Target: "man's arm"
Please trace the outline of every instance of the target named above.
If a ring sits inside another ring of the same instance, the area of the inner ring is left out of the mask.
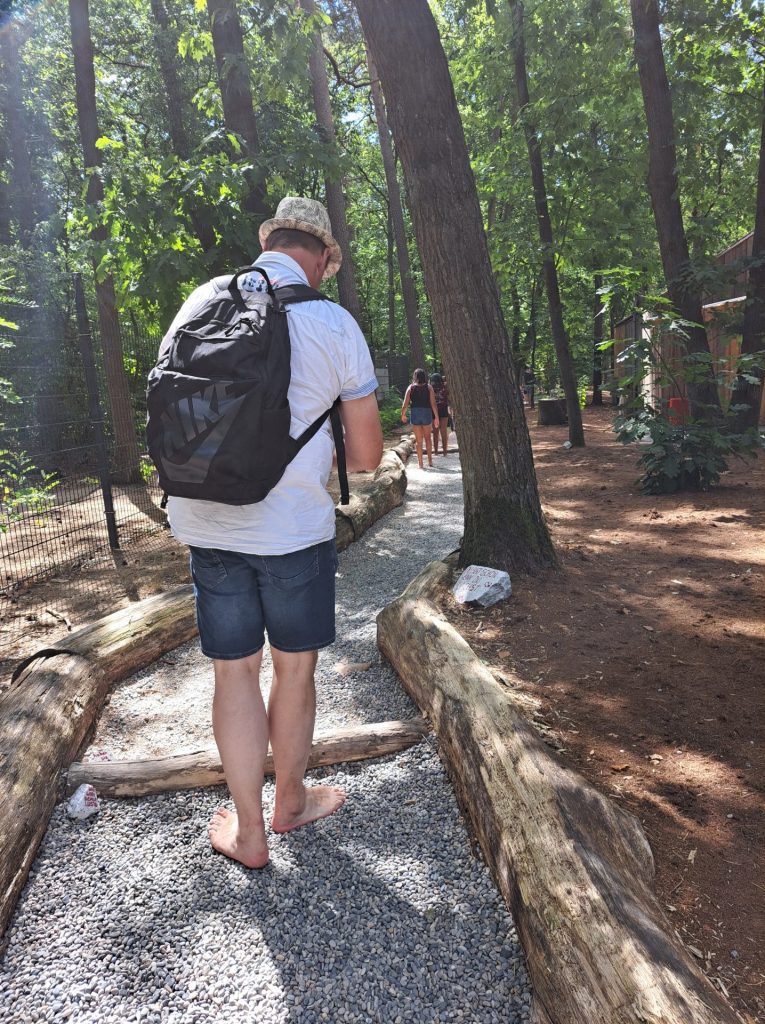
[[[344,427],[347,471],[352,472],[373,471],[379,465],[383,450],[383,440],[376,396],[374,392],[363,398],[340,402],[340,415]]]

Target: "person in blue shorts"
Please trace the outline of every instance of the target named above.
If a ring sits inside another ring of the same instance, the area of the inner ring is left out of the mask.
[[[276,777],[272,830],[281,834],[337,812],[346,797],[337,787],[304,784],[314,725],[316,698],[314,677],[318,651],[335,640],[335,503],[327,488],[333,460],[333,436],[327,422],[291,461],[277,485],[258,503],[240,506],[182,497],[169,498],[169,520],[174,536],[189,547],[201,648],[214,664],[213,730],[235,809],[219,808],[207,830],[213,849],[251,868],[263,868],[269,858],[262,800],[264,766],[270,742]],[[373,364],[361,330],[347,311],[333,302],[316,299],[290,307],[291,376],[288,398],[295,438],[340,396],[348,472],[371,471],[379,464],[383,448]],[[264,268],[274,286],[306,284],[315,289],[338,270],[342,257],[325,208],[313,199],[287,196],[279,205],[275,217],[260,226],[261,254],[254,265]],[[258,685],[266,636],[271,648],[273,678],[267,706]],[[210,293],[211,283],[194,291],[169,330],[173,332]],[[239,285],[244,295],[264,288],[262,275],[254,272]]]
[[[432,431],[439,429],[439,418],[434,390],[428,382],[428,375],[424,369],[419,368],[414,371],[413,379],[405,394],[401,416],[402,422],[407,423],[407,410],[409,410],[410,421],[415,436],[416,450],[419,468],[424,469],[422,445],[424,441],[429,467],[432,467]]]

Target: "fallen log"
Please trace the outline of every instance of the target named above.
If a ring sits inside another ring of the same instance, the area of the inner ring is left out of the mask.
[[[336,542],[338,551],[344,550],[383,516],[402,503],[407,484],[407,480],[404,463],[413,450],[411,440],[405,439],[395,448],[386,450],[378,467],[369,483],[361,483],[351,496],[349,505],[336,507]]]
[[[99,795],[114,797],[130,797],[223,784],[225,777],[217,750],[209,749],[154,759],[117,762],[77,762],[72,764],[67,775],[67,790],[70,794],[82,783],[94,785]],[[407,748],[421,741],[430,729],[425,718],[419,717],[404,721],[395,721],[355,726],[315,736],[308,762],[309,769],[321,766],[381,757]],[[265,766],[265,774],[273,776],[273,758],[269,750]]]
[[[496,680],[434,603],[452,573],[444,562],[433,562],[378,617],[378,646],[399,674],[408,692],[431,721],[458,797],[471,822],[499,888],[513,914],[527,958],[534,994],[533,1021],[548,1024],[732,1024],[739,1018],[709,982],[671,928],[652,889],[654,859],[638,820],[608,799],[550,751],[516,705],[511,691]]]
[[[192,636],[196,630],[191,587],[183,587],[119,611],[33,656],[17,668],[11,683],[0,699],[0,821],[4,822],[0,838],[0,936],[6,928],[60,792],[61,774],[75,757],[99,713],[112,683],[146,666],[167,650]]]

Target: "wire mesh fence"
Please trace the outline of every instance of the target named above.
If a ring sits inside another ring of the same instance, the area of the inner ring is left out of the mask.
[[[161,493],[143,441],[146,377],[156,357],[160,337],[141,333],[129,325],[121,325],[123,381],[128,403],[113,402],[114,381],[108,381],[98,332],[90,328],[79,286],[78,316],[47,323],[38,315],[18,324],[18,330],[0,337],[0,375],[10,386],[0,414],[0,653],[27,634],[33,635],[42,614],[68,621],[63,602],[40,589],[42,581],[76,582],[80,601],[91,591],[114,587],[113,572],[132,547],[164,543],[165,514],[159,508]],[[129,410],[120,420],[113,411],[119,407]]]

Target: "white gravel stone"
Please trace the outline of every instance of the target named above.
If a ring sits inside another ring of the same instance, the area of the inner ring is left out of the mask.
[[[205,836],[208,817],[227,796],[225,790],[203,790],[132,800],[102,800],[100,815],[82,824],[67,819],[64,803],[56,809],[10,928],[8,948],[0,968],[0,1007],[6,1024],[36,1021],[118,1024],[141,1021],[150,1024],[342,1024],[410,1024],[518,1022],[529,1019],[530,988],[514,926],[483,863],[475,859],[432,735],[426,743],[385,759],[319,770],[314,776],[346,789],[349,799],[339,814],[285,836],[270,835],[271,863],[254,873],[213,853]],[[417,711],[375,645],[375,616],[430,560],[455,549],[462,531],[462,487],[457,456],[449,455],[430,473],[411,468],[406,501],[341,556],[338,583],[338,642],[319,657],[317,727],[409,717]],[[114,759],[192,750],[212,743],[210,724],[211,667],[194,642],[178,649],[116,689],[91,749],[107,751]],[[339,662],[373,662],[369,670],[341,676],[334,668]],[[270,780],[264,792],[267,805],[274,797]]]

